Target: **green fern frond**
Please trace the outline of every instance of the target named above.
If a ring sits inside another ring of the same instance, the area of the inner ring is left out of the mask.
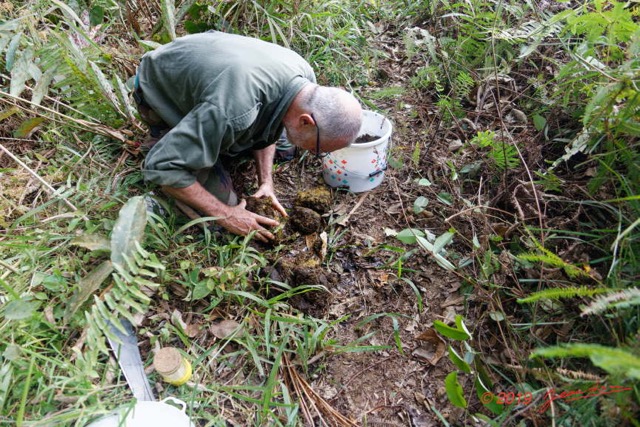
[[[620,375],[627,378],[640,379],[640,357],[630,352],[620,348],[612,348],[594,344],[567,344],[563,345],[537,349],[530,355],[530,358],[542,357],[551,358],[588,357],[592,362],[595,365],[614,375]]]
[[[582,309],[581,315],[583,316],[595,314],[599,314],[610,309],[620,309],[640,305],[640,288],[633,288],[624,290],[607,295],[598,297],[587,306]]]
[[[135,256],[124,256],[127,262],[120,264],[114,264],[115,270],[111,277],[113,286],[101,299],[95,296],[93,304],[86,316],[88,328],[87,334],[88,340],[93,343],[102,343],[108,324],[119,324],[118,319],[123,318],[129,320],[132,324],[136,324],[135,315],[139,314],[143,315],[148,311],[151,300],[149,295],[155,292],[159,285],[142,276],[157,277],[165,267],[159,264],[157,257],[139,247],[135,250]],[[106,345],[101,344],[96,347],[98,351],[107,351]]]
[[[493,37],[497,39],[502,40],[519,43],[527,42],[538,43],[542,42],[547,37],[559,34],[565,26],[554,17],[551,17],[549,20],[541,22],[535,21],[529,21],[525,22],[520,25],[509,28],[501,28],[493,33]]]
[[[602,293],[608,292],[609,290],[605,288],[599,288],[591,289],[584,286],[580,287],[556,288],[544,290],[530,294],[528,297],[516,300],[519,303],[532,303],[541,300],[557,300],[565,298],[572,298],[578,296],[591,296]]]
[[[472,89],[476,84],[472,76],[468,72],[462,71],[455,77],[455,86],[457,95],[459,98],[463,98],[467,97],[470,93]]]
[[[566,262],[557,255],[545,248],[538,242],[534,240],[536,247],[541,253],[531,253],[521,254],[517,256],[518,259],[531,262],[537,262],[556,268],[562,268],[570,278],[585,277],[585,278],[590,277],[588,272],[577,266]]]
[[[508,143],[502,142],[501,143],[497,143],[492,146],[492,149],[489,154],[499,169],[504,171],[510,169],[517,167],[520,163],[520,159],[518,156],[518,150],[512,145]]]

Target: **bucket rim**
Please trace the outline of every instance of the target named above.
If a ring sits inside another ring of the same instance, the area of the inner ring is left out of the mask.
[[[370,110],[364,110],[362,115],[369,114],[377,116],[376,118],[383,118],[381,128],[388,124],[388,130],[381,135],[375,140],[362,143],[356,143],[355,140],[349,145],[343,149],[353,148],[357,149],[362,148],[369,148],[384,143],[390,139],[393,131],[393,125],[391,121],[384,115],[380,113]],[[356,139],[363,134],[358,133]]]

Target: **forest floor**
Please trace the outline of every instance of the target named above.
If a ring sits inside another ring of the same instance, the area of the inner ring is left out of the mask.
[[[507,76],[484,82],[485,105],[477,105],[477,100],[461,100],[469,109],[465,120],[446,123],[435,120],[440,116],[427,93],[407,89],[414,67],[397,44],[400,36],[382,30],[374,44],[384,58],[379,64],[379,81],[357,95],[368,100],[394,124],[389,148],[390,164],[380,185],[371,191],[356,194],[340,189],[330,189],[330,206],[322,216],[322,230],[288,241],[278,255],[284,259],[317,250],[320,232],[330,230],[331,258],[321,258],[320,273],[289,276],[310,285],[322,285],[327,289],[299,296],[290,301],[291,305],[307,315],[328,321],[349,317],[338,323],[333,336],[342,343],[352,342],[372,331],[377,332],[360,344],[389,347],[385,350],[332,354],[330,348],[310,366],[311,378],[307,378],[314,390],[334,408],[358,424],[373,426],[436,426],[444,419],[452,425],[472,425],[476,423],[465,414],[479,412],[489,414],[475,397],[473,379],[460,378],[466,397],[471,397],[469,412],[451,405],[445,390],[444,379],[455,367],[447,356],[445,342],[432,332],[433,320],[451,323],[456,315],[463,315],[474,336],[474,348],[495,356],[493,362],[518,364],[526,349],[507,349],[498,324],[488,316],[494,310],[488,290],[474,287],[464,280],[464,274],[443,269],[425,252],[404,246],[392,234],[407,228],[427,230],[437,236],[454,227],[462,236],[475,236],[484,241],[491,235],[509,236],[511,224],[497,215],[488,216],[473,210],[469,204],[481,205],[486,197],[492,206],[502,206],[508,217],[516,208],[510,201],[517,199],[518,208],[535,219],[538,215],[534,198],[522,183],[528,181],[524,167],[505,174],[499,185],[479,190],[462,179],[452,179],[451,162],[461,168],[477,159],[479,153],[465,143],[481,129],[498,127],[516,136],[526,159],[534,163],[540,160],[538,132],[513,111],[519,88],[516,80]],[[301,190],[329,189],[322,179],[321,161],[299,152],[292,161],[279,164],[275,170],[276,191],[282,204],[291,210]],[[245,198],[256,190],[252,162],[246,162],[231,167],[237,192]],[[163,302],[157,309],[166,313],[175,310],[188,311],[190,323],[207,323],[198,313],[197,306]],[[473,256],[470,242],[461,242],[451,247],[458,258]],[[512,279],[506,269],[494,275],[495,286],[508,286]],[[418,214],[413,203],[420,197],[428,198],[429,204]],[[375,94],[390,88],[398,89],[394,95],[380,99]],[[203,335],[195,338],[203,345],[215,337]],[[262,252],[270,251],[268,245],[253,243]],[[448,201],[440,197],[444,192],[452,196]],[[224,313],[222,317],[233,318],[235,313]]]
[[[445,377],[456,368],[448,356],[447,343],[432,329],[435,320],[450,324],[461,314],[473,337],[471,345],[486,365],[511,370],[508,382],[494,370],[486,373],[495,385],[493,392],[507,389],[522,379],[518,373],[533,346],[566,336],[571,328],[578,330],[582,326],[569,323],[531,327],[531,341],[516,339],[506,331],[505,323],[530,322],[516,301],[534,289],[523,290],[513,267],[510,245],[523,245],[529,226],[539,226],[544,219],[546,228],[569,228],[578,215],[586,215],[578,205],[562,205],[559,197],[532,185],[530,170],[538,170],[545,159],[555,159],[563,154],[544,152],[543,136],[517,107],[531,93],[527,72],[544,70],[547,64],[538,64],[538,70],[514,70],[512,75],[500,75],[477,81],[468,99],[459,100],[466,116],[445,121],[432,93],[414,88],[411,82],[417,66],[401,44],[404,34],[396,34],[393,28],[379,28],[371,48],[379,53],[375,80],[356,94],[372,108],[384,114],[394,125],[389,147],[389,166],[379,187],[360,194],[325,186],[321,162],[307,153],[298,153],[294,159],[277,165],[274,172],[276,191],[285,208],[292,210],[302,191],[324,189],[330,196],[314,232],[290,235],[275,253],[273,245],[250,243],[271,262],[265,272],[275,281],[289,281],[290,285],[320,285],[323,289],[290,298],[289,304],[301,313],[336,325],[329,336],[340,344],[355,342],[372,350],[343,352],[329,346],[309,359],[306,379],[319,398],[357,425],[422,427],[442,424],[444,420],[452,425],[476,425],[470,414],[481,413],[492,416],[476,397],[477,387],[471,375],[457,377],[470,404],[466,411],[453,405],[445,389]],[[167,298],[155,298],[147,317],[142,322],[148,333],[140,337],[143,360],[151,359],[153,328],[179,312],[191,339],[201,348],[211,348],[218,340],[208,326],[218,319],[240,319],[243,308],[229,305],[203,315],[209,303],[205,299],[193,302],[179,283],[167,284]],[[486,170],[482,150],[468,142],[482,130],[495,130],[497,140],[517,141],[521,164],[499,172]],[[402,244],[394,235],[408,228],[439,235],[455,229],[453,243],[447,247],[448,257],[455,266],[468,260],[462,268],[451,270],[442,267],[422,247]],[[256,188],[252,162],[240,162],[231,168],[238,195],[248,198]],[[593,257],[585,247],[558,241],[554,249],[566,262],[579,264]],[[589,169],[564,181],[563,198],[579,200]],[[229,400],[222,403],[228,425],[246,426],[245,411]],[[525,418],[543,426],[545,421],[533,405],[517,410],[510,422]],[[5,178],[25,196],[31,178],[19,169]],[[492,250],[490,280],[468,280],[486,269],[478,251],[479,247]],[[220,382],[228,385],[243,384],[246,378],[231,368],[217,372]],[[38,149],[28,142],[5,143],[12,152],[21,155]],[[495,298],[496,289],[507,290],[512,299]],[[558,270],[540,272],[547,280],[563,273]],[[0,156],[0,168],[8,168],[14,162]],[[192,226],[187,232],[199,236],[202,230]],[[2,122],[10,136],[11,119]],[[45,175],[45,181],[53,182],[61,178]],[[136,164],[142,158],[136,157],[128,164]],[[416,200],[425,201],[416,210]],[[557,314],[551,306],[549,318]],[[37,153],[46,160],[48,153]]]

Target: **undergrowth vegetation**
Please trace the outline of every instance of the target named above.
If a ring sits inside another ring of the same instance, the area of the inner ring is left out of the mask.
[[[482,419],[487,425],[587,425],[638,424],[640,381],[640,32],[638,3],[600,0],[570,1],[312,1],[161,2],[29,0],[0,3],[0,421],[4,425],[83,425],[130,399],[104,336],[109,324],[128,318],[153,349],[169,344],[184,348],[194,366],[207,366],[189,386],[167,390],[188,403],[190,417],[200,425],[366,425],[368,421],[337,412],[314,392],[309,382],[334,355],[352,352],[404,352],[398,314],[377,312],[358,320],[362,326],[384,316],[393,322],[391,346],[371,341],[374,330],[345,341],[337,331],[349,316],[331,320],[306,315],[288,304],[290,298],[317,290],[314,284],[281,282],[269,274],[269,259],[246,238],[226,236],[195,221],[185,222],[141,180],[136,142],[145,137],[127,86],[141,54],[182,34],[216,29],[259,37],[296,49],[318,70],[319,82],[352,88],[366,106],[419,119],[422,129],[396,129],[445,141],[446,160],[432,169],[430,146],[421,139],[392,151],[390,165],[415,183],[414,192],[406,195],[416,217],[440,209],[439,226],[429,229],[407,222],[405,230],[387,230],[390,242],[368,250],[389,253],[394,259],[382,268],[409,284],[421,313],[424,300],[409,263],[430,261],[461,280],[466,313],[453,319],[431,319],[435,332],[447,344],[450,372],[443,383],[449,402],[464,414],[456,422],[431,408],[442,424],[460,425]],[[194,302],[212,320],[233,317],[235,330],[217,335],[215,345],[199,340],[182,308]],[[329,231],[328,260],[338,251],[342,235],[336,225]],[[393,79],[382,64],[398,60],[401,78]],[[557,396],[568,390],[583,390],[582,399]]]

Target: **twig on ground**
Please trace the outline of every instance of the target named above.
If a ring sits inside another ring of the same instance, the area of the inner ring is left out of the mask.
[[[306,404],[310,403],[320,418],[320,421],[323,425],[335,427],[356,427],[358,424],[347,418],[337,411],[321,396],[301,377],[285,355],[284,358],[284,368],[290,383],[292,384],[300,401],[301,408],[307,422],[313,426],[313,420]],[[326,421],[323,416],[327,418]]]
[[[362,204],[367,197],[369,193],[367,192],[361,196],[356,204],[346,216],[338,221],[338,224],[345,226],[349,220],[349,219]]]

